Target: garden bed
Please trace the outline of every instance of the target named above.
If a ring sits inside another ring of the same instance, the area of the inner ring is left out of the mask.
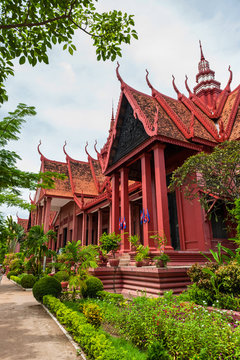
[[[88,348],[92,349],[99,340],[99,349],[103,349],[101,343],[107,344],[105,349],[111,348],[115,355],[111,359],[131,360],[138,359],[210,359],[240,359],[240,324],[230,316],[219,311],[210,312],[207,308],[191,303],[182,301],[180,296],[173,296],[172,293],[166,293],[162,298],[148,298],[144,296],[138,297],[132,300],[125,300],[120,295],[101,292],[98,299],[82,299],[74,302],[70,301],[61,302],[56,299],[49,297],[44,298],[44,302],[49,308],[73,335],[74,339],[79,343],[90,359],[109,359],[108,355],[104,355],[101,350],[101,358],[88,352]],[[93,304],[100,308],[103,318],[101,327],[96,329],[88,323],[83,313],[83,308]],[[139,348],[139,353],[131,353],[135,347]],[[132,350],[126,350],[129,345]],[[119,346],[122,348],[119,355]],[[155,357],[150,357],[155,353]]]

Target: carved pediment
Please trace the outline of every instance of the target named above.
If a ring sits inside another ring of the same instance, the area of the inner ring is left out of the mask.
[[[150,137],[146,132],[142,123],[137,117],[137,115],[135,119],[134,115],[133,110],[129,103],[127,102],[124,113],[122,114],[121,119],[119,117],[117,128],[117,133],[111,150],[110,163],[111,165],[115,163],[123,157],[128,154],[143,142]]]

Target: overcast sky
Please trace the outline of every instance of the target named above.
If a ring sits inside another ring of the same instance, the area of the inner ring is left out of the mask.
[[[113,101],[115,113],[116,111],[120,93],[120,85],[115,75],[116,63],[97,61],[91,40],[84,34],[79,32],[74,39],[78,51],[72,56],[62,50],[62,46],[58,46],[49,52],[49,65],[39,64],[33,68],[28,65],[16,65],[14,77],[8,79],[7,86],[9,100],[0,110],[2,115],[14,109],[19,102],[36,107],[37,115],[28,119],[22,130],[20,141],[11,144],[11,148],[18,152],[23,159],[17,164],[22,170],[39,171],[40,159],[37,149],[38,141],[42,141],[41,151],[47,158],[62,161],[66,160],[62,149],[65,139],[67,143],[67,151],[71,157],[81,160],[87,160],[84,148],[87,139],[89,143],[89,152],[95,157],[93,146],[96,138],[100,149],[104,143],[108,133]],[[162,93],[177,98],[172,86],[172,74],[175,75],[177,85],[180,91],[187,93],[184,85],[185,75],[188,74],[190,88],[194,88],[199,58],[199,39],[201,40],[205,57],[210,63],[211,69],[215,71],[216,80],[221,82],[223,89],[229,77],[227,69],[230,64],[233,72],[232,90],[240,83],[240,24],[239,20],[240,4],[239,0],[204,0],[200,1],[194,0],[99,0],[98,8],[104,11],[114,9],[125,11],[129,14],[135,14],[135,22],[139,40],[123,47],[123,57],[119,59],[121,76],[129,85],[143,92],[151,93],[145,81],[145,68],[149,70],[151,83]],[[12,214],[27,218],[27,212],[17,208],[1,208],[5,215]],[[25,191],[23,196],[28,199],[29,191]]]

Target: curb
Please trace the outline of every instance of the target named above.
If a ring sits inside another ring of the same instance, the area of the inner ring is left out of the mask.
[[[42,306],[48,314],[55,322],[67,338],[71,343],[75,349],[77,351],[78,355],[82,357],[82,360],[87,360],[86,356],[78,344],[74,341],[72,337],[69,333],[60,323],[54,315],[49,311],[45,305],[41,304]]]
[[[21,285],[14,281],[10,279],[9,278],[10,282],[11,282],[19,287],[21,290],[26,291],[32,291],[32,288],[23,288]]]

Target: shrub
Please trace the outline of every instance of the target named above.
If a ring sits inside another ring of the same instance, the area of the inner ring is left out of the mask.
[[[57,272],[54,276],[54,278],[58,280],[60,282],[64,281],[68,281],[69,279],[69,275],[67,271],[62,270],[62,271]]]
[[[95,328],[99,328],[103,319],[102,312],[100,308],[97,304],[93,304],[89,303],[91,304],[85,304],[83,307],[83,313],[87,320],[87,322],[94,326]]]
[[[188,296],[188,300],[186,297],[185,300],[187,301],[189,300],[194,302],[197,304],[205,306],[211,306],[215,300],[215,297],[212,292],[203,288],[198,287],[196,283],[195,283],[187,287],[189,288],[184,292],[185,296]]]
[[[154,343],[148,348],[147,355],[147,359],[145,360],[157,360],[161,359],[162,360],[166,360],[170,359],[170,358],[169,354],[164,345],[162,341],[159,341]]]
[[[33,287],[33,294],[37,301],[42,302],[44,294],[45,295],[51,295],[57,297],[59,297],[61,293],[62,289],[60,282],[56,279],[55,278],[46,276],[36,282]]]
[[[82,286],[81,289],[82,295],[84,298],[88,297],[92,298],[96,298],[97,296],[98,291],[102,291],[103,289],[103,284],[101,280],[95,277],[90,277],[85,281],[86,286]]]
[[[236,311],[240,311],[240,297],[235,297],[232,295],[220,293],[219,295],[214,302],[213,306],[217,307],[218,308],[231,310]]]
[[[102,300],[106,300],[108,302],[117,303],[115,304],[120,304],[120,303],[124,302],[124,298],[122,294],[111,293],[106,291],[98,291],[97,293],[97,297],[98,297]]]
[[[20,285],[21,283],[21,279],[17,276],[12,275],[10,278],[10,280],[14,281],[15,282]]]
[[[219,286],[219,290],[222,292],[227,294],[240,295],[240,265],[236,262],[231,262],[231,263],[220,266],[216,272],[216,280]]]
[[[7,277],[9,280],[11,276],[17,276],[18,274],[18,272],[16,271],[9,271],[7,275]]]
[[[74,340],[80,345],[89,358],[97,360],[125,360],[127,359],[125,351],[121,348],[115,349],[110,341],[105,334],[98,332],[90,323],[86,323],[86,319],[84,315],[71,310],[64,305],[61,301],[51,296],[44,296],[43,301],[44,305],[48,307],[51,312],[55,313],[60,323],[64,324],[73,335]]]
[[[32,288],[36,282],[37,281],[36,277],[31,274],[23,276],[20,282],[22,287],[25,288]]]

